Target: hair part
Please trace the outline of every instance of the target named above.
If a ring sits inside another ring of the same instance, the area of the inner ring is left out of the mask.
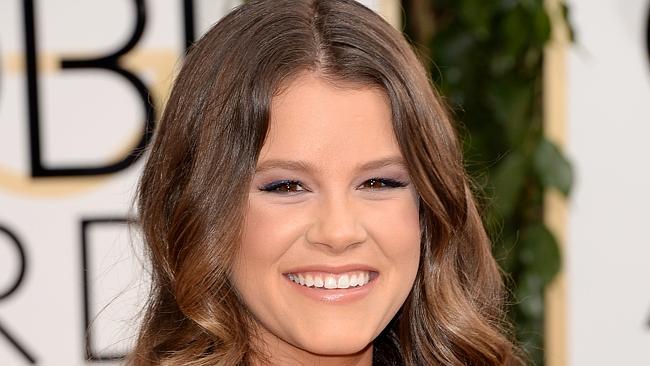
[[[242,232],[249,185],[268,130],[271,99],[302,72],[312,72],[340,87],[365,86],[382,88],[390,102],[394,131],[420,199],[420,218],[422,233],[420,266],[413,289],[396,317],[375,341],[375,364],[421,365],[512,365],[520,363],[516,349],[504,330],[502,281],[464,171],[460,148],[452,123],[424,68],[402,35],[369,9],[352,0],[249,1],[223,18],[192,47],[176,80],[149,153],[139,187],[138,204],[141,225],[152,266],[152,292],[135,348],[128,361],[133,365],[240,365],[265,356],[251,344],[256,335],[254,324],[228,278]]]

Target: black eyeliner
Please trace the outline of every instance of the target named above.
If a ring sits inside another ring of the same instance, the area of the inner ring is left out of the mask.
[[[382,178],[376,177],[374,178],[369,179],[365,182],[370,181],[377,181],[383,183],[392,188],[402,188],[408,186],[408,183],[394,179],[388,178]]]
[[[296,184],[301,185],[301,182],[296,180],[278,180],[280,181],[275,181],[263,186],[257,188],[261,191],[271,192],[275,191],[279,188],[292,184]]]

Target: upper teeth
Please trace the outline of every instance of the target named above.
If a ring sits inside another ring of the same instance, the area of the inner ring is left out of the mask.
[[[296,283],[307,287],[311,287],[331,289],[339,288],[344,289],[351,287],[355,287],[362,286],[368,283],[370,279],[370,271],[355,271],[340,274],[318,273],[291,273],[287,275],[289,279]]]

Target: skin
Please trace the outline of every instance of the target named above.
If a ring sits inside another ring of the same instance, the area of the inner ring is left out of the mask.
[[[252,181],[242,243],[232,271],[232,280],[238,293],[257,322],[259,336],[253,343],[270,357],[260,364],[305,365],[372,365],[372,342],[392,319],[409,294],[416,276],[420,251],[420,232],[417,195],[405,165],[395,161],[403,158],[392,129],[390,105],[382,90],[363,86],[335,85],[309,71],[294,78],[272,102],[269,134],[260,154],[257,171]],[[363,264],[373,266],[379,274],[371,290],[363,298],[344,304],[315,300],[298,291],[285,275],[291,269],[307,265],[338,265]],[[387,178],[406,183],[404,188],[369,182],[371,178]],[[388,158],[394,159],[388,165],[359,171],[362,164]],[[280,179],[299,181],[272,191],[262,190]],[[294,166],[268,163],[269,161],[302,161],[307,170]]]

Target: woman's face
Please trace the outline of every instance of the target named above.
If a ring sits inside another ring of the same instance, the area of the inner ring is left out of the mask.
[[[372,354],[371,342],[388,324],[405,300],[411,289],[418,269],[420,242],[417,194],[412,184],[393,131],[388,99],[381,90],[364,87],[336,87],[312,73],[303,73],[293,80],[283,92],[272,100],[269,134],[261,151],[256,172],[251,184],[243,240],[233,269],[232,280],[239,294],[259,325],[265,347],[274,355],[291,358],[353,355],[367,357]]]

